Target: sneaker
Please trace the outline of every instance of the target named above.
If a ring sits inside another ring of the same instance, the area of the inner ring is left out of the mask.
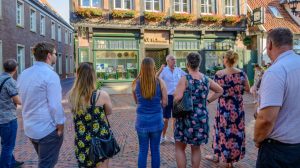
[[[175,143],[175,140],[172,136],[170,139],[170,142]]]
[[[166,141],[166,137],[161,137],[160,142],[160,144],[164,143]]]
[[[15,163],[14,168],[20,168],[24,163],[25,162],[19,161],[15,161]]]

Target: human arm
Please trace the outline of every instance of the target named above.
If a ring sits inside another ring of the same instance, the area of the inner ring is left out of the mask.
[[[136,105],[137,103],[137,99],[135,89],[136,91],[136,83],[134,83],[132,87],[132,95],[135,102]]]
[[[159,79],[160,83],[161,90],[162,94],[162,106],[165,107],[167,106],[168,102],[168,98],[167,91],[164,81],[161,79]]]
[[[185,91],[186,87],[186,77],[181,77],[181,78],[178,83],[178,84],[174,93],[174,101],[177,102],[182,99],[184,91]]]
[[[268,138],[274,128],[280,109],[283,104],[285,88],[285,74],[281,74],[277,72],[267,72],[264,76],[262,80],[260,92],[260,97],[259,108],[254,128],[254,143],[255,141],[257,147],[260,147],[261,142],[265,139]]]
[[[251,92],[250,91],[250,86],[248,78],[246,74],[245,75],[245,80],[244,87],[246,88],[244,88],[247,93]]]
[[[209,89],[213,91],[213,93],[207,100],[209,103],[214,101],[220,97],[223,93],[223,88],[218,84],[214,81],[210,79],[209,80]]]
[[[19,96],[20,95],[15,95],[17,96],[13,96],[12,99],[15,105],[21,105],[21,100]]]
[[[160,68],[156,73],[156,76],[157,78],[161,78],[163,76],[160,75],[166,65],[164,64],[162,64]]]
[[[12,100],[15,105],[21,105],[21,100],[18,94],[17,86],[16,82],[12,79],[9,79],[6,83],[5,87],[9,96],[10,96]]]
[[[100,96],[96,103],[96,105],[100,105],[102,102],[104,109],[104,111],[106,115],[110,115],[112,112],[112,103],[110,97],[108,93],[102,90],[99,90],[97,95],[101,94],[100,95]]]
[[[271,133],[275,125],[275,122],[277,118],[279,111],[280,111],[280,107],[276,106],[272,106],[268,107],[261,109],[257,115],[257,116],[254,128],[254,141],[257,147],[260,147],[260,145],[264,139],[266,139]]]
[[[50,78],[52,79],[48,79],[46,89],[47,99],[49,111],[54,121],[54,123],[56,126],[58,135],[61,136],[63,133],[64,128],[65,116],[63,108],[61,103],[62,97],[62,91],[59,77],[56,75],[55,77],[54,75]]]

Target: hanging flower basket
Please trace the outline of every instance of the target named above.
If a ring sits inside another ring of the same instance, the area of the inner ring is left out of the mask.
[[[145,11],[144,14],[144,18],[149,21],[161,22],[162,21],[165,19],[166,14],[161,12],[149,12]]]
[[[246,46],[250,46],[252,42],[251,37],[247,36],[243,39],[243,44]]]
[[[190,22],[192,20],[193,16],[193,15],[185,13],[175,13],[170,17],[174,20],[180,22]]]
[[[112,17],[117,18],[134,18],[136,14],[137,13],[133,10],[113,10],[112,13]]]
[[[102,16],[102,10],[97,8],[78,8],[76,12],[77,14],[85,18],[100,17]]]

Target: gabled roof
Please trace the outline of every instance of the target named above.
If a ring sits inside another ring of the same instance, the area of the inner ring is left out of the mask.
[[[300,34],[300,26],[293,20],[289,14],[285,9],[283,5],[280,4],[280,0],[249,0],[247,1],[249,6],[252,10],[259,7],[265,7],[266,11],[265,16],[265,22],[263,25],[267,32],[268,31],[277,27],[285,27],[289,28],[292,32],[296,34]],[[273,15],[268,7],[269,6],[273,6],[277,8],[280,13],[283,17],[284,18],[277,18]]]

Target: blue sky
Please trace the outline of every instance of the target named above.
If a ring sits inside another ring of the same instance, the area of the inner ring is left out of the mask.
[[[48,0],[48,1],[53,8],[69,23],[69,0]]]

